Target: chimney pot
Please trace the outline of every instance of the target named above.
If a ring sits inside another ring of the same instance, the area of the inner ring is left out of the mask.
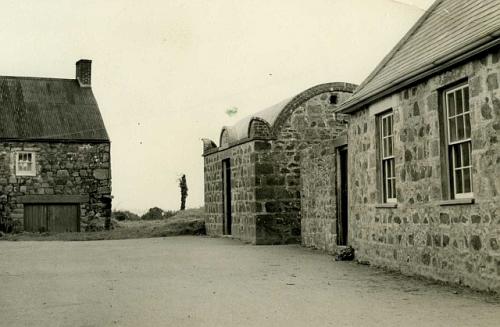
[[[87,59],[80,59],[80,60],[76,62],[76,78],[81,86],[84,87],[90,87],[91,85],[91,67],[92,61]]]

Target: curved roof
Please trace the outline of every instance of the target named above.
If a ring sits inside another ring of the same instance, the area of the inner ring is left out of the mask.
[[[250,123],[255,119],[263,120],[269,124],[273,130],[278,129],[281,125],[292,112],[296,108],[306,101],[317,95],[327,92],[343,91],[352,93],[357,86],[353,84],[340,82],[332,82],[318,85],[308,89],[301,93],[293,97],[284,100],[253,115],[243,118],[232,126],[225,126],[222,128],[221,135],[226,131],[228,133],[229,143],[233,143],[245,139],[249,137],[249,131]]]
[[[265,109],[258,112],[253,115],[245,117],[230,127],[224,126],[223,129],[228,131],[231,142],[232,141],[240,140],[249,137],[248,132],[250,125],[251,121],[256,118],[259,118],[267,122],[272,127],[278,116],[289,102],[293,98],[289,98],[270,107]]]
[[[415,79],[426,72],[431,72],[438,67],[470,51],[499,38],[500,34],[500,0],[476,0],[470,1],[458,0],[437,0],[431,7],[418,21],[388,55],[381,62],[359,87],[350,99],[340,106],[340,111],[347,113],[352,112],[392,90],[404,87],[404,82]]]

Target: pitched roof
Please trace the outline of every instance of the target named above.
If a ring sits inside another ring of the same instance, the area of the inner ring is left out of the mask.
[[[6,77],[0,76],[0,139],[83,141],[110,141],[104,125],[96,100],[90,87],[81,87],[76,79],[37,78],[27,77]]]
[[[401,83],[433,69],[481,46],[498,39],[500,35],[500,0],[437,0],[404,37],[357,89],[353,96],[338,109],[342,112],[351,112],[359,108],[362,103],[374,98],[390,88],[397,88]]]

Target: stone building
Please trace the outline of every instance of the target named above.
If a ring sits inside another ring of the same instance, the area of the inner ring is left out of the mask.
[[[110,142],[96,101],[91,88],[91,60],[81,60],[76,63],[76,79],[37,78],[27,77],[0,77],[0,227],[2,231],[23,230],[37,232],[47,231],[52,232],[77,231],[104,227],[110,220],[111,204]]]
[[[469,1],[443,0],[435,3],[359,87],[350,99],[339,107],[337,112],[349,115],[348,140],[348,223],[347,244],[354,246],[358,260],[403,272],[466,285],[480,289],[500,291],[500,87],[500,4],[499,0]],[[308,178],[303,178],[303,201],[316,204],[304,206],[302,216],[317,216],[316,226],[328,226],[335,218],[323,203],[336,182],[327,182],[336,163],[331,160],[318,158],[318,151],[333,154],[332,145],[317,145],[304,150],[311,160],[304,163]],[[320,241],[312,235],[301,235],[307,244],[325,249],[334,248],[335,244]],[[335,240],[330,230],[322,229],[326,240]]]
[[[327,140],[332,140],[347,131],[345,121],[336,120],[333,112],[337,105],[345,101],[355,89],[355,85],[344,83],[326,83],[311,88],[294,97],[244,119],[233,126],[221,128],[219,148],[210,140],[204,139],[204,151],[206,228],[209,235],[222,235],[229,234],[238,239],[255,244],[279,244],[300,242],[301,231],[300,214],[301,188],[300,184],[301,168],[301,150],[312,144]]]

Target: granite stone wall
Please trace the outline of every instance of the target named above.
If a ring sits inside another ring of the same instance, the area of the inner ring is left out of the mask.
[[[223,142],[224,148],[207,147],[204,154],[205,170],[205,207],[207,215],[206,225],[209,235],[219,235],[223,234],[222,173],[222,160],[229,157],[231,161],[233,228],[233,236],[248,242],[259,244],[276,244],[299,243],[301,234],[300,209],[301,194],[300,179],[301,151],[310,145],[319,143],[325,140],[333,140],[338,135],[346,130],[346,124],[336,120],[332,110],[350,95],[355,86],[338,83],[340,87],[346,87],[347,91],[331,90],[330,86],[319,94],[308,96],[304,93],[305,99],[284,108],[273,127],[269,126],[267,122],[257,119],[251,120],[249,138],[238,144],[227,144]],[[336,103],[331,103],[330,97],[333,93],[336,97]]]
[[[302,245],[322,250],[328,253],[334,253],[336,248],[337,240],[337,174],[336,145],[334,140],[330,140],[308,147],[301,152],[301,235]]]
[[[434,279],[468,285],[480,289],[500,290],[500,152],[499,133],[500,127],[499,48],[489,53],[372,104],[369,108],[352,115],[348,134],[349,146],[350,224],[349,243],[354,246],[358,259],[407,273],[426,276]],[[469,83],[472,133],[473,185],[474,204],[462,204],[447,201],[443,172],[448,169],[441,157],[444,150],[440,142],[441,127],[439,117],[441,108],[439,99],[444,88],[461,81]],[[380,207],[381,190],[377,185],[377,170],[376,113],[386,105],[394,110],[394,142],[397,195],[397,208]]]
[[[81,143],[19,142],[11,141],[0,143],[0,222],[6,229],[23,230],[23,223],[24,207],[21,200],[24,195],[88,195],[88,202],[81,203],[81,230],[92,228],[103,228],[107,218],[111,216],[111,181],[110,158],[110,143]],[[27,151],[34,152],[36,156],[36,176],[16,176],[15,167],[15,151]]]
[[[215,151],[215,153],[204,155],[204,198],[205,220],[205,224],[207,235],[215,236],[218,235],[222,235],[223,231],[223,219],[222,214],[223,210],[222,177],[222,163],[219,157],[219,153]]]
[[[232,187],[231,191],[232,199],[231,203],[232,213],[232,235],[237,238],[243,241],[256,244],[255,233],[255,166],[252,154],[255,147],[255,142],[248,142],[230,148],[209,154],[204,157],[205,167],[205,205],[207,234],[214,236],[223,235],[223,201],[222,160],[229,158],[231,169],[231,177]]]
[[[268,175],[276,180],[275,185],[266,185],[261,192],[267,192],[268,196],[259,196],[266,216],[265,222],[259,226],[261,233],[272,243],[301,243],[301,151],[308,147],[326,140],[333,140],[346,130],[347,126],[344,122],[336,120],[333,111],[336,107],[330,103],[331,92],[326,92],[313,97],[302,103],[291,112],[275,130],[276,138],[271,144],[270,154],[263,158],[262,162],[268,161]],[[337,101],[345,101],[352,93],[344,92],[336,92]]]

